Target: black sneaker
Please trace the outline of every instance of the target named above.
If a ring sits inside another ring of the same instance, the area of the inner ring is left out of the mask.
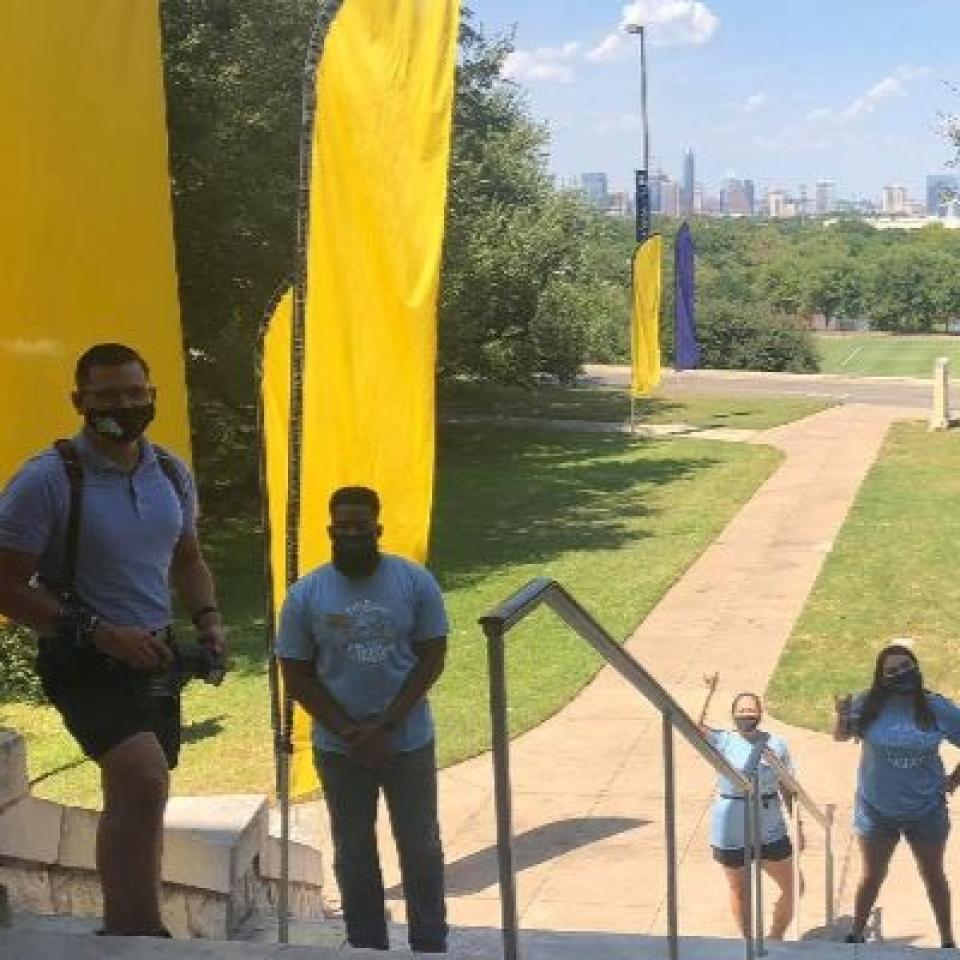
[[[856,934],[852,932],[846,936],[844,942],[854,944],[860,944],[865,943],[865,937],[861,934]]]

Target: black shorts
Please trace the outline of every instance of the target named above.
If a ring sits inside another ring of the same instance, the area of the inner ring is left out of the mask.
[[[761,860],[777,862],[785,860],[792,856],[793,852],[792,844],[788,835],[772,843],[761,845]],[[745,862],[744,849],[740,848],[726,849],[713,847],[713,857],[716,862],[726,867],[736,868],[743,867]]]
[[[143,733],[155,733],[171,770],[177,765],[181,739],[180,696],[150,696],[148,689],[147,677],[92,650],[75,650],[55,640],[41,640],[37,666],[44,693],[61,715],[67,729],[78,743],[86,756],[97,761],[110,750],[131,737]]]

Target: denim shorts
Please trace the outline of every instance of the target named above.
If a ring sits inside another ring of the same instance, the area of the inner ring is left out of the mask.
[[[927,813],[916,819],[891,818],[881,813],[875,807],[858,797],[855,806],[853,827],[856,834],[866,839],[884,839],[899,841],[901,833],[909,844],[931,845],[944,844],[951,828],[946,803],[943,798]]]
[[[792,843],[787,835],[778,840],[761,846],[761,860],[776,862],[786,860],[793,855]],[[744,848],[723,848],[713,847],[713,860],[725,867],[737,868],[745,866],[745,853]]]

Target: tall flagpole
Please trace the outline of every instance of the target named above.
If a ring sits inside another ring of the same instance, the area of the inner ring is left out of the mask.
[[[635,226],[637,247],[641,245],[649,238],[651,231],[651,220],[649,178],[649,133],[647,99],[646,45],[645,29],[642,24],[627,24],[624,28],[626,32],[639,37],[640,77],[641,166],[635,173]],[[635,433],[635,417],[636,401],[632,384],[631,383],[630,400],[630,425],[631,433]],[[631,342],[636,335],[631,323]],[[635,357],[635,345],[632,344],[631,356]]]
[[[300,576],[300,532],[305,355],[306,344],[307,268],[314,131],[317,123],[317,80],[323,49],[332,23],[345,0],[323,0],[318,10],[306,53],[303,76],[301,126],[299,152],[299,194],[298,198],[296,260],[291,337],[289,439],[286,532],[286,587],[291,586]],[[290,779],[293,748],[294,703],[284,689],[280,703],[281,725],[278,774],[281,838],[280,887],[278,897],[278,939],[281,944],[289,943],[289,861],[291,837],[290,808]]]

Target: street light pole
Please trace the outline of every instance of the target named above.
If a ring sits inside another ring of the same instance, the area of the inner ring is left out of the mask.
[[[651,220],[649,178],[649,137],[647,91],[646,49],[645,26],[638,24],[628,24],[625,28],[626,32],[639,38],[641,97],[640,109],[641,129],[641,168],[636,171],[635,195],[636,211],[636,238],[638,243],[643,243],[651,234]]]

